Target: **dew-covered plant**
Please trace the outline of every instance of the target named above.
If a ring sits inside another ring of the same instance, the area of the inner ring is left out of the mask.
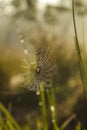
[[[38,44],[40,45],[34,47],[34,51],[33,54],[29,54],[29,53],[25,45],[25,42],[23,36],[19,30],[17,29],[19,34],[20,42],[20,43],[24,45],[23,46],[25,56],[25,60],[22,66],[22,68],[23,74],[22,74],[24,78],[24,82],[23,87],[24,87],[31,91],[37,91],[41,89],[40,87],[40,83],[42,83],[44,86],[44,88],[42,89],[47,90],[49,88],[52,83],[52,80],[53,74],[55,70],[56,66],[54,58],[54,52],[51,46],[51,45],[48,44],[46,40],[44,40],[44,43]]]

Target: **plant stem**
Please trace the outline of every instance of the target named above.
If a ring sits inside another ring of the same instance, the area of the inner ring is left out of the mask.
[[[43,120],[44,124],[43,122],[44,127],[43,125],[44,129],[44,130],[48,130],[47,119],[46,106],[45,94],[44,89],[44,85],[40,83],[40,95],[42,106],[41,104],[42,108]]]
[[[60,128],[59,128],[57,123],[57,119],[56,115],[57,117],[56,109],[55,96],[53,87],[51,86],[50,90],[48,92],[47,90],[47,95],[49,103],[51,114],[52,122],[54,130],[60,130]],[[52,111],[52,109],[53,109],[53,110]]]
[[[18,123],[17,123],[11,115],[4,106],[0,103],[0,111],[2,111],[5,115],[7,118],[8,119],[9,119],[11,124],[14,125],[17,130],[22,130]]]
[[[77,34],[76,24],[75,15],[74,1],[75,0],[72,0],[72,8],[73,22],[75,35],[75,44],[78,58],[79,65],[80,73],[81,80],[84,88],[84,94],[86,92],[86,88],[85,77],[85,71],[83,62],[80,49],[79,42]]]

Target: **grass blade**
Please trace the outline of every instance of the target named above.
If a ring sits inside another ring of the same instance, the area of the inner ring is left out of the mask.
[[[81,80],[84,88],[84,94],[86,92],[86,88],[85,75],[85,70],[83,60],[81,54],[79,43],[79,42],[77,34],[76,24],[75,15],[74,2],[74,0],[72,0],[72,8],[73,22],[75,35],[75,42],[76,52],[77,50],[78,61],[80,73]]]

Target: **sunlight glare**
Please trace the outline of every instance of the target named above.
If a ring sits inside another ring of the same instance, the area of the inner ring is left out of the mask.
[[[8,4],[13,1],[11,0],[0,0],[0,3]]]
[[[40,9],[44,9],[44,6],[45,8],[47,4],[56,6],[56,4],[57,6],[59,2],[60,4],[60,0],[38,0],[38,8]]]

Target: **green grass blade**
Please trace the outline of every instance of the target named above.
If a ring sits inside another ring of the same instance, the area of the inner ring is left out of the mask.
[[[45,95],[44,86],[41,82],[40,85],[40,95],[42,106],[41,104],[42,110],[43,120],[44,130],[48,130],[47,118],[46,107]]]
[[[68,125],[68,124],[77,116],[73,115],[70,117],[62,124],[61,129],[62,130],[64,130]]]
[[[77,53],[78,61],[80,73],[81,80],[84,88],[84,92],[86,92],[86,88],[85,75],[85,70],[83,60],[81,54],[79,43],[78,39],[76,26],[75,13],[74,4],[74,0],[72,0],[72,8],[73,22],[75,35],[75,45]]]
[[[79,122],[76,126],[75,130],[81,130],[81,124]]]
[[[0,108],[1,112],[3,112],[5,114],[6,118],[10,120],[10,121],[14,126],[17,130],[23,130],[21,128],[11,115],[8,111],[2,104],[1,102],[0,104]]]
[[[55,95],[53,87],[51,85],[51,89],[50,87],[49,91],[47,91],[47,95],[49,103],[51,115],[52,119],[51,118],[54,130],[60,130],[60,128],[58,126],[57,119],[56,115],[57,117],[56,108]]]

